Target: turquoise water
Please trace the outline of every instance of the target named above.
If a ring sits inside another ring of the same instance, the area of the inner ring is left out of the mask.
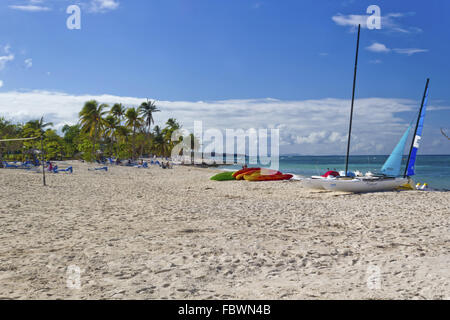
[[[307,177],[313,175],[320,175],[324,173],[329,169],[338,171],[345,170],[345,156],[280,156],[280,171]],[[419,155],[416,164],[416,174],[412,179],[417,183],[427,183],[431,188],[450,190],[450,155]],[[375,173],[379,173],[381,168],[388,156],[386,155],[379,155],[375,156],[350,156],[349,163],[349,170],[354,171],[358,170],[364,173],[368,171]],[[403,159],[402,171],[404,169],[407,158],[406,155]],[[242,166],[229,166],[225,168],[239,168]]]

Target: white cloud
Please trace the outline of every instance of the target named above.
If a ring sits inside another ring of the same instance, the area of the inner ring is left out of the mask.
[[[14,60],[14,55],[12,54],[10,54],[6,56],[0,56],[0,70],[3,70],[6,66],[7,63]]]
[[[362,28],[367,28],[367,20],[368,16],[366,15],[346,15],[338,14],[333,16],[332,15],[332,19],[337,25],[342,26],[347,26],[356,27],[360,24]]]
[[[33,59],[29,58],[24,61],[26,68],[28,68],[28,69],[32,67],[33,63],[32,65],[32,60]]]
[[[7,54],[3,56],[0,56],[0,71],[4,69],[5,68],[7,63],[14,60],[15,57],[13,53],[11,53],[11,46],[8,44],[3,47],[3,51]]]
[[[381,53],[387,53],[393,51],[399,54],[405,54],[409,56],[410,56],[416,53],[426,52],[430,51],[428,49],[410,48],[397,48],[391,49],[386,46],[386,45],[379,43],[376,42],[371,45],[365,48],[368,50],[372,52]]]
[[[211,128],[225,129],[280,128],[281,152],[293,152],[305,154],[345,154],[350,100],[329,98],[316,100],[284,101],[268,98],[263,99],[208,101],[155,101],[162,112],[157,115],[156,123],[162,125],[169,117],[175,117],[188,129],[192,129],[194,120],[202,120],[204,129]],[[419,102],[405,99],[369,98],[355,100],[354,125],[352,139],[352,152],[361,154],[390,153],[409,122],[399,116],[399,113],[409,112],[411,119],[417,110]],[[16,121],[24,121],[45,116],[46,120],[54,123],[57,129],[61,129],[64,124],[75,124],[78,119],[78,113],[86,100],[95,99],[102,103],[112,104],[116,102],[122,103],[126,106],[137,106],[147,99],[143,97],[124,97],[109,95],[72,95],[59,92],[36,91],[26,92],[13,91],[0,93],[0,114],[6,118]],[[384,149],[379,150],[380,143]]]
[[[341,143],[346,141],[347,140],[347,136],[346,136],[341,133],[335,131],[331,132],[327,130],[320,130],[322,131],[317,131],[309,133],[307,136],[297,136],[295,140],[297,144],[314,144],[335,143]]]
[[[372,59],[374,60],[370,60],[369,63],[376,64],[381,64],[382,62],[382,60],[378,59]]]
[[[347,138],[347,137],[338,132],[331,132],[331,133],[328,138],[329,141],[334,143],[335,142],[345,142]]]
[[[313,132],[304,137],[300,136],[299,135],[296,139],[296,143],[301,144],[305,143],[308,144],[316,144],[322,142],[328,137],[329,133],[326,131],[319,131],[317,132]]]
[[[429,51],[428,49],[410,48],[405,48],[403,49],[399,48],[395,48],[397,49],[392,49],[397,53],[401,54],[405,54],[409,56],[410,56],[416,53],[428,52]]]
[[[374,52],[382,52],[386,53],[392,51],[383,44],[375,42],[371,45],[365,48],[368,50]]]
[[[2,80],[0,80],[0,88],[3,87],[3,83],[4,84]]]
[[[10,5],[9,8],[16,10],[32,12],[50,11],[51,10],[49,7],[39,6],[31,4],[27,5]]]
[[[396,19],[401,17],[413,15],[415,13],[390,13],[384,16],[381,16],[381,28],[391,32],[408,33],[419,33],[423,31],[419,28],[415,27],[405,27],[399,24]],[[360,24],[362,28],[367,28],[367,20],[370,15],[344,15],[340,13],[332,16],[332,20],[339,26],[350,27],[352,31]]]
[[[117,9],[120,5],[119,1],[115,0],[92,0],[90,3],[89,10],[92,12],[101,13]]]

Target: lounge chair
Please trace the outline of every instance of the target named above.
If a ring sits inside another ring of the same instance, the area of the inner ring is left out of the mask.
[[[55,166],[53,170],[54,173],[64,172],[69,173],[73,174],[71,173],[73,173],[73,169],[71,165],[70,167],[63,169],[58,169],[58,166]]]
[[[19,167],[21,169],[27,169],[27,170],[32,168],[34,166],[32,162],[30,161],[25,161],[27,162],[23,162]]]
[[[3,161],[4,166],[5,168],[18,169],[19,167],[20,166],[13,164],[15,165],[11,164],[7,163],[9,162]]]
[[[104,170],[106,172],[108,171],[108,167],[104,166],[106,167],[94,168],[88,168],[88,171],[99,171]]]
[[[145,162],[141,165],[136,165],[133,167],[140,168],[148,168],[148,164],[149,163]]]

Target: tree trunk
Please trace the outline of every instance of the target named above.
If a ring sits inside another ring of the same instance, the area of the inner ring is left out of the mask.
[[[133,126],[133,132],[132,147],[132,158],[134,161],[135,157],[135,128],[137,127]]]
[[[150,155],[151,147],[150,137],[151,135],[151,128],[149,124],[147,131],[147,141],[146,141],[148,145],[149,149],[148,151],[148,155]]]
[[[96,152],[95,148],[97,133],[97,125],[95,128],[93,140],[93,147],[92,151],[94,159],[96,159]]]

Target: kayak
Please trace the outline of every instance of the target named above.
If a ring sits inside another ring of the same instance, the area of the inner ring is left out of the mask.
[[[240,170],[239,170],[233,173],[233,176],[236,177],[239,175],[240,175],[249,171],[258,170],[261,168],[245,168]]]
[[[247,175],[251,175],[255,174],[260,175],[278,175],[283,174],[279,171],[277,171],[272,169],[262,168],[263,169],[258,168],[254,168],[254,169],[243,173],[236,176],[236,180],[242,180]]]
[[[219,181],[224,181],[235,180],[235,177],[233,177],[233,172],[229,171],[231,172],[226,171],[228,172],[224,172],[217,174],[210,178],[210,180]]]
[[[247,175],[252,174],[256,172],[260,172],[260,168],[254,168],[250,170],[248,170],[235,176],[236,180],[243,180],[245,175]]]
[[[290,174],[283,174],[267,175],[263,175],[255,173],[253,174],[245,175],[244,178],[245,180],[250,181],[273,181],[288,180],[292,178],[294,176]]]

